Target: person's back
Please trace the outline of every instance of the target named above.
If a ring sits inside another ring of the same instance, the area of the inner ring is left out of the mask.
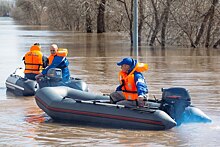
[[[41,72],[43,68],[43,67],[47,66],[44,64],[47,64],[47,61],[44,61],[48,59],[46,58],[45,58],[40,50],[41,48],[39,44],[34,44],[30,49],[25,55],[23,58],[25,66],[25,71],[24,69],[25,77],[25,78],[33,80],[35,80],[35,76]]]

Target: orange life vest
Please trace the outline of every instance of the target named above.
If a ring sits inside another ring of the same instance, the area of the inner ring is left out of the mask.
[[[41,51],[40,50],[40,46],[36,45],[35,45],[31,47],[29,53],[28,51],[25,55],[25,61],[24,59],[25,64],[25,68],[24,73],[30,73],[39,74],[42,70],[43,63],[42,59],[43,55]]]
[[[54,56],[66,57],[68,54],[68,50],[63,48],[60,48],[58,49],[56,54],[52,54],[48,57],[49,63],[49,65],[51,65],[54,58]]]
[[[122,90],[124,95],[127,101],[128,100],[137,100],[138,96],[136,84],[134,78],[134,73],[135,71],[140,72],[147,71],[148,69],[148,65],[143,63],[137,63],[137,64],[133,70],[127,75],[128,74],[121,71],[119,73],[119,79],[120,83],[122,86]]]
[[[51,65],[54,58],[55,55],[56,57],[56,54],[51,54],[48,58],[49,61],[48,66]]]

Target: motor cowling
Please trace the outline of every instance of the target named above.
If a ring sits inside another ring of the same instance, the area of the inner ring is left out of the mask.
[[[47,71],[47,76],[50,80],[57,81],[61,81],[62,79],[62,70],[58,68],[52,68]]]
[[[42,78],[42,79],[38,81],[39,87],[40,89],[44,87],[52,87],[61,86],[65,86],[75,89],[83,91],[88,91],[88,87],[86,83],[82,80],[77,78],[74,78],[70,77],[69,81],[65,82],[62,81],[62,70],[58,68],[52,68],[47,71],[47,75]]]
[[[184,112],[186,107],[190,106],[191,102],[191,100],[190,96],[188,92],[185,88],[177,87],[174,88],[162,89],[162,98],[161,102],[160,109],[166,112],[172,118],[176,121],[177,125],[180,125],[182,123],[183,119],[183,112]]]
[[[62,70],[58,68],[52,68],[47,71],[47,75],[42,78],[40,78],[42,79],[38,81],[39,87],[39,88],[48,87],[60,86],[64,86],[64,83],[62,81]]]

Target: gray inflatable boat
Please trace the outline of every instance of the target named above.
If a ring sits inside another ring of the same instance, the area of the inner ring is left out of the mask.
[[[62,73],[61,69],[56,68],[52,68],[49,70],[48,71],[47,75],[41,78],[40,81],[31,80],[26,78],[24,78],[23,69],[21,68],[17,68],[14,73],[10,74],[5,83],[6,84],[7,92],[11,92],[17,96],[33,96],[39,88],[48,87],[65,86],[80,90],[84,91],[88,91],[88,87],[86,83],[82,80],[78,78],[73,78],[71,77],[69,81],[65,82],[62,81]]]
[[[191,106],[190,99],[187,91],[183,88],[175,88],[163,89],[162,100],[149,100],[147,103],[148,105],[144,107],[137,107],[129,108],[123,105],[110,104],[110,100],[109,96],[105,96],[93,94],[89,92],[80,91],[67,87],[46,87],[37,91],[35,98],[37,105],[53,119],[56,121],[68,122],[76,124],[85,125],[89,125],[109,127],[118,128],[133,129],[152,130],[163,130],[170,129],[185,122],[211,122],[211,119],[200,110],[198,108]]]

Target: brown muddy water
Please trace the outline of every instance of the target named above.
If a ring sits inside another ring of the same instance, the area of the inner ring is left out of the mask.
[[[200,48],[194,49],[176,48],[169,48],[165,50],[156,49],[152,49],[142,46],[139,53],[139,61],[149,63],[149,71],[144,74],[148,83],[151,99],[154,95],[160,99],[160,89],[176,86],[187,88],[190,92],[193,104],[207,114],[214,122],[207,124],[184,124],[179,127],[164,131],[144,131],[117,129],[98,128],[87,126],[82,126],[71,124],[55,123],[38,108],[33,97],[16,97],[12,93],[6,92],[5,81],[10,74],[18,67],[24,67],[22,60],[23,55],[28,51],[30,46],[35,42],[39,42],[42,47],[42,51],[45,55],[49,55],[49,44],[56,43],[61,47],[70,49],[68,57],[70,64],[71,76],[83,79],[88,85],[91,92],[100,94],[113,92],[118,83],[117,74],[120,68],[116,66],[116,62],[134,53],[130,49],[130,45],[127,37],[120,33],[106,34],[92,34],[76,33],[65,31],[51,31],[46,27],[17,25],[11,18],[0,18],[0,45],[1,49],[0,60],[0,129],[0,146],[100,146],[154,146],[158,147],[169,146],[188,146],[192,147],[215,146],[219,146],[220,142],[220,57],[220,49],[204,49]]]

